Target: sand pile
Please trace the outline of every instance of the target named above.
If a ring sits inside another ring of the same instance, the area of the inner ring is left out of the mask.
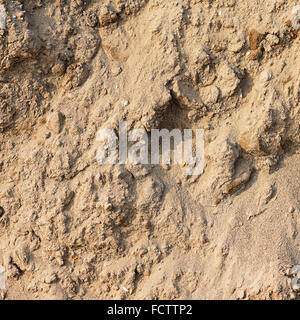
[[[6,289],[0,289],[0,297],[8,299],[294,299],[298,297],[297,267],[300,263],[300,152],[300,100],[299,9],[297,1],[273,0],[260,1],[214,0],[22,0],[1,0],[0,8],[0,265],[4,267],[6,275]],[[119,121],[126,121],[129,129],[142,128],[149,133],[153,129],[203,129],[205,141],[205,163],[203,175],[186,176],[186,163],[169,165],[135,164],[100,165],[95,157],[100,144],[96,138],[99,129],[110,128],[117,132]]]

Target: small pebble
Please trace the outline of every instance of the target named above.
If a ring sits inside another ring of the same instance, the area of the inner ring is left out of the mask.
[[[295,208],[294,207],[290,207],[289,209],[289,213],[293,213],[295,210]]]
[[[125,107],[129,105],[129,101],[125,100],[123,101],[122,102],[122,106]]]
[[[263,82],[266,82],[272,79],[272,75],[271,71],[265,70],[267,71],[263,71],[260,76],[260,80]]]

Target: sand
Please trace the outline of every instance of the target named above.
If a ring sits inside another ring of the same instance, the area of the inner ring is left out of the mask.
[[[300,150],[300,69],[298,13],[297,1],[271,0],[261,1],[213,0],[51,0],[1,0],[0,8],[0,264],[5,271],[5,289],[0,289],[0,299],[290,299],[296,299],[299,292],[297,272],[300,261]],[[187,164],[99,164],[96,156],[100,143],[96,138],[98,130],[109,128],[118,132],[119,121],[126,121],[129,129],[142,129],[150,135],[152,129],[204,129],[204,169],[202,174],[186,176]]]

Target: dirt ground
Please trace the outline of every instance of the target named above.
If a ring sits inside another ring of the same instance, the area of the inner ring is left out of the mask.
[[[297,299],[297,276],[291,269],[300,264],[300,54],[299,1],[275,0],[36,0],[0,0],[0,264],[6,271],[6,289],[0,289],[0,299]],[[157,165],[133,164],[100,165],[95,156],[99,147],[96,135],[100,128],[117,129],[120,120],[126,120],[129,128],[160,129],[204,129],[205,145],[205,165],[203,174],[191,177],[185,174],[186,164]]]

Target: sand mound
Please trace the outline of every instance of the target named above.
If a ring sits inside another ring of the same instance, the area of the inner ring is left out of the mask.
[[[300,73],[299,36],[297,2],[280,0],[255,1],[191,0],[52,0],[1,0],[0,6],[0,262],[6,272],[6,289],[0,289],[1,298],[10,299],[297,299],[297,280],[292,268],[300,264],[300,173],[299,169],[300,117]],[[205,163],[203,175],[186,176],[186,163],[169,165],[135,164],[100,165],[95,157],[100,144],[95,137],[99,129],[108,128],[118,131],[118,122],[126,120],[129,129],[143,128],[150,134],[151,129],[204,129],[205,145]]]

